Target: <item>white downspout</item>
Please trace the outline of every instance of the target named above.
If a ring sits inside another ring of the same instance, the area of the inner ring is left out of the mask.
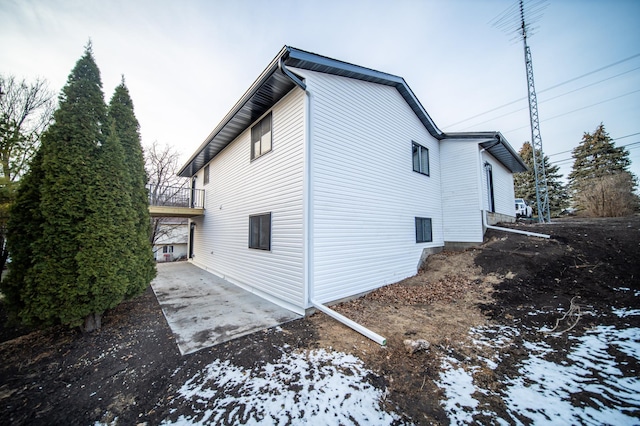
[[[544,238],[549,239],[551,235],[545,234],[537,233],[526,231],[508,228],[494,226],[487,223],[486,216],[486,211],[481,209],[483,221],[483,224],[486,228],[500,231],[509,232],[530,236]]]
[[[487,149],[485,148],[480,150],[479,158],[480,162],[480,195],[480,207],[482,216],[483,226],[488,229],[492,229],[500,231],[515,233],[530,236],[549,239],[551,235],[545,234],[537,233],[526,231],[507,228],[494,226],[488,224],[487,219],[487,212],[483,208],[482,204],[484,201],[482,194],[483,190],[482,179],[483,162],[482,153]]]
[[[337,320],[370,339],[383,346],[387,345],[386,344],[386,338],[385,338],[361,325],[355,322],[335,311],[311,299],[311,304],[317,309]]]
[[[307,299],[312,306],[329,316],[335,319],[368,338],[383,346],[387,345],[385,338],[318,302],[314,299],[313,270],[313,233],[312,229],[313,221],[312,215],[313,211],[313,201],[312,190],[313,186],[311,168],[311,93],[307,88],[297,77],[294,81],[305,93],[306,120],[305,124],[306,128],[305,153],[306,183],[304,200],[305,202],[306,213],[304,221],[304,227],[305,277],[306,286],[305,291]],[[282,59],[279,64],[283,72],[291,78],[293,74],[286,68]]]

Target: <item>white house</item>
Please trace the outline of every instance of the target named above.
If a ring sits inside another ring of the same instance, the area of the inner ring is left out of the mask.
[[[165,262],[178,260],[187,258],[188,251],[188,232],[189,228],[188,219],[183,218],[163,217],[154,222],[154,233],[156,237],[153,246],[154,259],[158,262]]]
[[[303,313],[316,302],[327,303],[350,297],[414,275],[425,253],[438,251],[447,246],[482,242],[484,231],[482,214],[492,223],[514,219],[513,173],[526,170],[526,166],[499,132],[445,134],[437,128],[403,78],[285,46],[180,170],[180,176],[192,178],[194,188],[205,190],[204,214],[190,219],[190,262],[296,312]]]

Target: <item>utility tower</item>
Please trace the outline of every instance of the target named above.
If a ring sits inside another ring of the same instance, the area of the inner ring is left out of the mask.
[[[542,11],[546,6],[546,0],[539,0],[525,10],[524,0],[519,0],[518,9],[510,8],[494,21],[494,26],[509,30],[513,23],[514,18],[518,18],[517,35],[523,41],[528,93],[532,145],[537,207],[539,222],[550,222],[550,214],[547,181],[544,160],[544,155],[541,136],[536,92],[535,87],[531,51],[526,38],[532,35],[530,26],[533,19],[539,18]],[[525,16],[527,11],[535,16]]]

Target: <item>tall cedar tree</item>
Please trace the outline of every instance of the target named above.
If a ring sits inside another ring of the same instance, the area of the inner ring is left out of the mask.
[[[126,175],[131,189],[131,197],[132,207],[135,212],[135,241],[132,247],[133,253],[132,269],[130,275],[130,282],[127,291],[127,297],[134,296],[144,291],[156,274],[155,265],[152,248],[150,241],[150,220],[148,208],[149,203],[146,185],[148,179],[145,169],[145,162],[139,134],[139,124],[135,116],[133,104],[123,78],[121,84],[117,86],[110,102],[108,111],[109,117],[115,124],[115,130],[123,148]]]
[[[525,142],[519,152],[520,156],[528,167],[528,171],[514,174],[514,185],[516,198],[522,198],[530,202],[532,207],[537,214],[534,166],[533,150],[530,142]],[[548,156],[545,155],[543,159],[545,168],[550,211],[552,215],[559,215],[568,205],[569,195],[566,187],[562,182],[562,175],[559,171],[559,166],[550,164]]]
[[[43,135],[41,145],[28,174],[22,182],[9,225],[9,247],[13,257],[11,270],[3,290],[8,288],[8,300],[14,303],[23,322],[33,325],[67,324],[73,326],[84,325],[86,330],[99,325],[100,314],[123,300],[129,289],[127,274],[133,267],[127,264],[135,234],[135,215],[131,205],[129,181],[124,173],[124,156],[117,136],[109,125],[99,72],[89,44],[71,72],[59,98],[59,107],[54,116],[54,122]]]
[[[596,129],[593,134],[588,133],[584,133],[581,143],[572,151],[572,156],[574,160],[572,171],[569,175],[569,181],[570,187],[574,194],[579,192],[590,185],[588,180],[627,171],[631,163],[629,156],[629,152],[622,147],[616,147],[612,139],[606,131],[602,122]]]

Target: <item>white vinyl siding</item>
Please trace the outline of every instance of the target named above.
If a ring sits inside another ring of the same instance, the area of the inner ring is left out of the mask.
[[[440,152],[440,158],[443,165],[441,174],[442,182],[442,200],[444,240],[448,242],[483,242],[483,228],[480,208],[479,171],[480,163],[478,141],[460,140],[449,140],[441,141]]]
[[[510,216],[515,216],[514,202],[515,202],[513,178],[513,174],[504,166],[486,151],[482,153],[482,161],[483,209],[488,210],[489,206],[488,197],[486,175],[484,168],[484,162],[491,164],[493,181],[495,212]]]
[[[205,216],[192,220],[196,225],[193,263],[234,283],[299,312],[305,303],[303,256],[303,179],[305,127],[304,112],[305,96],[303,91],[296,88],[272,108],[272,151],[257,161],[251,161],[251,128],[245,131],[210,162],[210,182],[206,187]],[[271,212],[271,242],[270,251],[249,249],[249,217],[266,213]],[[197,187],[202,188],[202,169],[198,174]]]
[[[394,87],[298,69],[294,71],[304,77],[311,96],[310,118],[311,130],[310,138],[312,229],[312,263],[313,297],[322,304],[374,289],[415,274],[423,248],[443,246],[440,181],[439,144],[428,132]],[[412,140],[430,150],[430,176],[414,173],[412,163]],[[432,218],[433,242],[416,244],[415,217]]]

